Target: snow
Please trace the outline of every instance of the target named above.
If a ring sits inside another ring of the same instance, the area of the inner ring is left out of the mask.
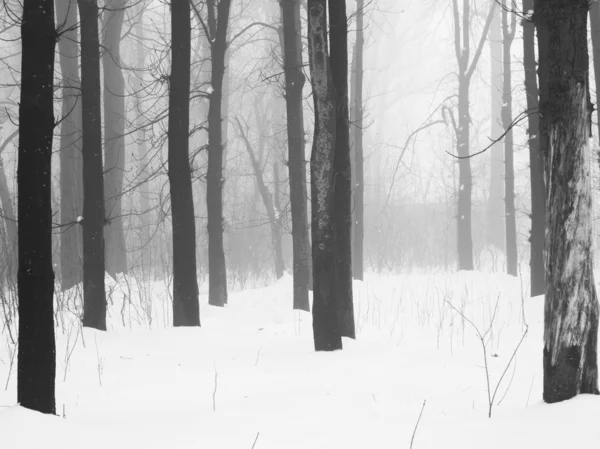
[[[599,441],[600,398],[584,395],[563,403],[548,405],[542,402],[543,297],[527,298],[527,280],[498,274],[462,272],[458,274],[426,273],[399,275],[368,273],[364,282],[354,282],[357,341],[344,339],[344,350],[331,353],[314,353],[310,314],[291,311],[292,280],[289,275],[267,287],[230,293],[229,308],[210,308],[202,295],[201,328],[169,329],[171,317],[166,282],[137,284],[134,278],[106,279],[110,305],[109,332],[81,329],[73,311],[73,292],[66,292],[58,302],[65,305],[57,329],[57,417],[32,412],[16,405],[16,365],[12,370],[6,391],[0,391],[0,445],[4,448],[44,447],[50,449],[109,448],[253,448],[257,449],[334,448],[408,448],[424,401],[425,405],[412,448],[564,448]],[[485,365],[481,344],[469,319],[486,336],[491,392],[504,372],[489,420]],[[12,345],[5,331],[0,342],[0,382],[3,386],[9,376]],[[511,365],[506,368],[526,328],[528,332]]]

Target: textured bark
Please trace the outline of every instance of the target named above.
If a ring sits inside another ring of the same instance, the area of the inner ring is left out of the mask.
[[[21,87],[19,109],[19,139],[17,180],[18,186],[18,233],[19,255],[18,288],[19,331],[17,373],[17,399],[20,405],[46,414],[55,414],[55,390],[56,356],[53,307],[54,275],[52,264],[52,238],[51,161],[54,124],[53,97],[54,55],[56,39],[53,0],[24,0],[21,27],[22,56],[21,73]]]
[[[516,223],[515,194],[514,187],[515,182],[514,167],[514,150],[512,124],[512,83],[511,60],[511,47],[515,36],[516,26],[516,15],[507,11],[506,0],[503,0],[502,16],[503,54],[503,88],[502,123],[505,134],[504,141],[505,176],[505,216],[507,271],[509,275],[517,276],[518,266]],[[510,13],[511,19],[509,24],[508,17]]]
[[[107,0],[104,12],[103,49],[102,63],[104,78],[104,171],[105,175],[104,182],[105,211],[106,215],[105,238],[105,249],[106,271],[114,277],[118,273],[127,273],[127,257],[122,214],[122,200],[125,160],[125,88],[121,65],[120,48],[122,28],[127,0]]]
[[[600,4],[597,0],[590,3],[590,9],[589,13],[590,21],[591,34],[593,61],[595,78],[596,100],[596,110],[600,104]],[[598,128],[598,136],[600,139],[600,119],[597,124]]]
[[[315,126],[311,160],[312,245],[313,277],[313,330],[315,351],[330,351],[342,348],[342,343],[336,291],[336,262],[333,208],[334,198],[334,168],[336,121],[335,96],[329,60],[327,37],[327,9],[326,0],[308,0],[308,31],[309,61],[314,100]]]
[[[188,2],[172,2],[171,7],[172,49],[172,65],[169,83],[168,157],[168,175],[170,187],[172,218],[173,250],[173,326],[200,326],[199,295],[196,268],[196,242],[194,209],[189,158],[189,129],[191,38],[190,6]]]
[[[265,206],[271,230],[271,239],[275,271],[277,279],[283,278],[284,268],[283,259],[281,249],[281,234],[276,215],[273,199],[269,190],[265,184],[263,174],[263,165],[261,160],[257,159],[251,144],[245,131],[237,116],[236,121],[238,132],[244,143],[247,152],[250,159],[256,182],[258,191]]]
[[[355,338],[355,331],[352,284],[352,207],[351,200],[352,196],[348,106],[348,60],[347,41],[348,31],[345,0],[329,0],[330,60],[336,107],[336,121],[334,169],[334,212],[333,210],[336,260],[336,289],[340,331],[343,337]]]
[[[225,67],[225,56],[227,45],[226,38],[231,0],[221,0],[216,7],[213,0],[207,0],[208,24],[210,34],[211,64],[211,80],[212,92],[210,96],[208,118],[208,165],[206,178],[207,182],[207,223],[209,255],[209,304],[222,307],[227,303],[227,279],[223,239],[223,154],[222,109],[223,81]]]
[[[364,163],[363,140],[363,79],[364,65],[363,61],[364,49],[364,0],[358,0],[357,5],[357,13],[355,55],[356,62],[355,79],[355,95],[353,96],[354,112],[354,125],[353,129],[354,152],[354,173],[355,173],[353,210],[354,210],[353,228],[354,232],[353,243],[353,275],[355,279],[363,280],[364,276],[364,255],[363,251],[364,239]]]
[[[472,209],[472,177],[470,160],[469,156],[470,134],[469,92],[471,79],[480,57],[484,43],[491,25],[496,5],[495,1],[491,2],[490,10],[475,53],[470,63],[470,0],[463,0],[462,23],[461,25],[458,0],[452,0],[453,9],[455,38],[454,36],[455,52],[459,70],[458,77],[458,124],[455,130],[456,134],[459,172],[459,183],[457,207],[457,236],[458,270],[473,270],[472,221],[471,213]]]
[[[490,148],[491,159],[490,164],[490,177],[489,200],[487,211],[487,220],[486,239],[488,245],[492,245],[504,251],[505,247],[505,229],[504,180],[505,175],[504,164],[504,150],[502,145],[499,141]],[[489,33],[489,40],[491,67],[491,138],[496,139],[503,134],[502,112],[503,74],[503,51],[502,40],[501,11],[495,10]]]
[[[294,290],[293,309],[309,311],[308,293],[310,281],[310,247],[308,229],[305,146],[302,95],[305,79],[303,72],[300,12],[300,4],[298,0],[280,0],[283,33],[283,52],[288,145],[288,161],[292,226],[293,262],[293,280]]]
[[[530,161],[531,211],[530,258],[530,272],[531,296],[545,294],[544,238],[545,234],[545,192],[543,172],[543,157],[540,147],[540,131],[539,116],[537,112],[538,104],[538,89],[536,72],[535,49],[535,26],[532,19],[523,20],[524,65],[525,75],[525,88],[527,101],[528,119],[528,138]],[[533,0],[523,0],[523,11],[533,11]]]
[[[78,9],[77,0],[56,0],[56,10],[57,26],[63,28],[63,33],[59,39],[58,44],[60,67],[62,78],[62,104],[59,151],[60,167],[60,219],[63,224],[74,223],[82,213],[83,201],[83,189],[81,139],[82,116],[80,95],[79,58],[79,29],[76,25],[78,21],[77,13]],[[66,226],[60,230],[60,268],[61,290],[68,290],[81,282],[83,278],[82,264],[83,247],[81,226]]]
[[[540,113],[549,134],[546,161],[548,197],[547,203],[548,219],[546,237],[547,261],[547,289],[545,302],[544,361],[544,401],[551,403],[569,399],[580,393],[598,394],[597,351],[598,316],[599,311],[593,275],[591,163],[589,139],[592,107],[589,98],[587,27],[588,0],[538,0],[535,4],[534,20],[538,31],[540,50],[540,72],[547,73],[547,83],[540,89]]]
[[[83,194],[83,219],[81,223],[83,230],[83,268],[84,304],[83,325],[101,330],[106,330],[106,302],[104,277],[105,263],[103,228],[105,221],[103,187],[101,112],[100,63],[97,0],[79,0],[81,38],[81,92],[82,114]]]

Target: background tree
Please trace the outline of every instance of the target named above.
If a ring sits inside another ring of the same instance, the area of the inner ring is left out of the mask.
[[[83,264],[84,304],[83,325],[101,330],[106,330],[106,301],[104,275],[105,271],[105,262],[103,228],[105,223],[104,204],[101,115],[100,59],[99,44],[98,11],[97,0],[78,0],[80,16],[81,40],[81,82],[82,128],[83,219],[81,223],[83,230]]]
[[[543,360],[544,372],[544,400],[549,403],[562,401],[583,393],[598,394],[597,344],[599,311],[594,279],[591,249],[592,241],[592,214],[589,135],[591,130],[591,106],[588,83],[587,18],[589,4],[588,0],[536,0],[534,19],[538,31],[539,53],[539,70],[547,74],[547,84],[541,83],[540,96],[540,116],[548,130],[548,140],[546,160],[548,198],[546,243],[547,257],[547,280],[544,319],[545,323]]]
[[[22,406],[44,413],[55,414],[55,390],[56,356],[53,303],[54,277],[52,262],[52,226],[51,171],[52,140],[55,123],[53,106],[55,45],[57,36],[54,24],[54,0],[24,0],[21,27],[22,54],[19,117],[18,211],[19,269],[18,275],[19,311],[18,378],[17,400]]]
[[[184,1],[171,3],[172,54],[171,73],[169,80],[168,169],[171,200],[173,243],[173,326],[200,326],[200,319],[196,265],[196,244],[194,212],[189,157],[190,66],[191,56],[191,34],[190,3]]]

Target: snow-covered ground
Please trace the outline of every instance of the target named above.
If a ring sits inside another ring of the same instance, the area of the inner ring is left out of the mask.
[[[171,329],[167,285],[161,282],[139,286],[130,278],[110,282],[110,332],[103,333],[79,327],[69,295],[59,298],[62,310],[57,330],[57,412],[61,417],[42,415],[16,406],[16,363],[11,370],[11,354],[14,349],[6,330],[0,340],[0,447],[61,449],[174,448],[316,449],[321,448],[411,448],[416,448],[487,448],[558,448],[596,445],[600,439],[600,397],[584,396],[553,406],[541,402],[543,298],[528,299],[525,281],[501,275],[475,273],[368,276],[365,282],[355,282],[355,307],[358,341],[344,340],[344,350],[331,353],[314,353],[310,314],[291,311],[292,283],[289,275],[269,287],[230,294],[230,305],[223,309],[209,307],[202,296],[201,329]],[[488,371],[476,328],[485,337]],[[493,400],[492,419],[488,418],[489,404],[487,375]]]

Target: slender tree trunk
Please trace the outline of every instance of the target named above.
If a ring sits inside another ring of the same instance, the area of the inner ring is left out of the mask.
[[[354,105],[355,125],[353,129],[354,135],[355,173],[356,174],[354,190],[354,212],[353,271],[355,279],[364,280],[364,255],[363,251],[364,239],[364,163],[363,140],[363,102],[364,44],[364,0],[358,0],[357,5],[356,59],[355,90]]]
[[[330,351],[342,348],[339,310],[337,302],[336,259],[334,209],[334,166],[336,131],[336,113],[335,94],[329,60],[327,34],[327,7],[326,0],[308,0],[308,30],[309,62],[312,81],[315,116],[315,127],[311,161],[312,240],[313,262],[313,330],[315,349],[319,351]]]
[[[54,275],[52,264],[52,234],[51,169],[52,141],[54,126],[53,96],[54,56],[56,37],[53,0],[24,0],[21,27],[22,57],[21,72],[21,87],[19,109],[19,150],[17,179],[18,189],[18,237],[19,259],[18,282],[19,310],[19,330],[17,380],[17,401],[24,407],[48,414],[55,414],[55,390],[56,356],[53,307]]]
[[[489,200],[487,212],[487,228],[486,239],[488,245],[492,245],[501,250],[505,251],[505,226],[504,183],[505,173],[503,148],[501,143],[497,142],[490,149],[491,158],[490,177]],[[503,54],[501,20],[501,14],[499,10],[494,14],[489,33],[489,39],[491,66],[491,138],[496,139],[503,134],[502,114],[503,70]]]
[[[223,155],[222,110],[223,80],[225,68],[226,39],[231,0],[223,0],[215,7],[214,2],[209,0],[207,6],[209,13],[209,28],[211,35],[211,90],[208,117],[209,138],[208,151],[207,186],[207,223],[209,254],[209,304],[222,307],[227,303],[227,279],[223,239],[223,182]]]
[[[503,96],[502,117],[503,127],[506,133],[504,140],[505,178],[505,216],[506,238],[507,273],[517,277],[518,269],[517,239],[516,228],[515,190],[514,187],[515,182],[514,169],[514,152],[512,124],[512,83],[511,60],[511,46],[514,39],[516,27],[516,15],[507,11],[506,0],[503,0],[502,17],[503,45]],[[508,18],[509,13],[511,16],[511,21],[509,25]]]
[[[594,70],[595,78],[596,100],[596,108],[598,108],[600,104],[600,5],[597,0],[590,2],[590,10],[589,15],[590,19],[591,35]],[[598,120],[598,136],[600,139],[600,120]]]
[[[125,87],[121,67],[120,49],[122,28],[127,0],[107,0],[104,12],[103,53],[102,61],[104,77],[104,141],[105,161],[104,170],[105,174],[104,189],[106,218],[107,222],[105,228],[105,245],[106,271],[114,277],[119,273],[127,273],[127,257],[122,214],[122,199],[125,162]]]
[[[547,261],[547,284],[545,304],[544,361],[544,400],[550,403],[562,401],[583,393],[598,394],[597,343],[599,310],[594,281],[592,247],[592,206],[590,137],[592,107],[589,97],[587,34],[587,16],[590,3],[586,0],[537,0],[534,18],[538,33],[540,64],[539,71],[547,73],[547,83],[542,83],[540,91],[540,114],[548,132],[548,141],[546,163],[548,196],[547,205],[548,217],[546,237]]]
[[[336,130],[334,168],[334,220],[336,264],[336,292],[338,296],[338,312],[340,323],[340,330],[343,337],[355,338],[355,329],[353,303],[352,278],[352,243],[351,232],[352,224],[350,144],[349,139],[348,98],[348,58],[347,41],[348,31],[345,0],[329,0],[330,50],[331,69],[336,105]]]
[[[292,225],[293,263],[293,283],[294,287],[293,308],[299,310],[310,311],[308,293],[310,281],[310,247],[308,229],[305,146],[302,98],[305,77],[303,73],[300,10],[300,2],[293,0],[281,0],[281,10],[283,33],[283,54],[285,81],[285,89],[288,147],[288,160]]]
[[[186,2],[171,2],[172,52],[172,67],[169,82],[168,173],[171,197],[173,245],[173,326],[200,326],[199,296],[196,267],[196,243],[194,210],[189,157],[189,117],[191,38],[190,4]]]
[[[12,200],[5,173],[3,162],[1,156],[6,147],[18,134],[18,129],[5,139],[4,143],[0,147],[0,202],[3,212],[7,232],[6,265],[7,269],[6,276],[12,282],[16,282],[18,273],[18,234],[17,223],[14,211]]]
[[[283,236],[282,227],[281,200],[280,188],[281,190],[280,173],[280,166],[277,162],[273,162],[273,192],[274,214],[274,245],[276,269],[277,272],[277,266],[280,267],[282,277],[285,271],[285,264],[283,255],[282,234]]]
[[[82,130],[83,176],[83,219],[80,223],[83,227],[83,267],[84,305],[83,326],[106,330],[106,302],[104,277],[105,263],[103,228],[105,220],[104,209],[101,116],[100,58],[99,47],[98,12],[97,0],[79,0],[81,38],[81,75]]]
[[[60,160],[60,219],[63,224],[75,223],[77,219],[82,213],[83,202],[82,147],[81,137],[82,117],[80,91],[81,86],[79,74],[79,33],[77,12],[78,12],[77,0],[56,0],[56,10],[57,24],[62,27],[64,31],[58,42],[59,59],[62,78],[62,110],[61,115],[59,156]],[[82,262],[83,247],[81,226],[66,226],[60,230],[60,260],[61,290],[68,290],[83,280]]]
[[[531,296],[536,296],[545,293],[544,239],[545,231],[545,192],[543,172],[543,157],[540,147],[540,129],[538,109],[538,91],[535,54],[535,26],[532,19],[525,19],[523,25],[525,88],[527,101],[528,121],[528,137],[530,161],[531,207],[530,263]],[[523,0],[523,11],[533,11],[533,0]]]

